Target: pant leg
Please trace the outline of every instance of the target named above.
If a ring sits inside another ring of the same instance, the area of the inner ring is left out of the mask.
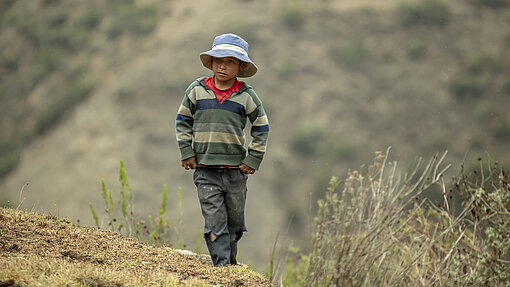
[[[224,179],[226,181],[225,188],[227,192],[225,196],[225,203],[228,219],[228,228],[230,236],[230,247],[231,251],[230,256],[230,264],[234,265],[237,264],[237,246],[238,242],[246,231],[245,220],[245,208],[247,189],[247,180],[248,176],[239,169],[233,169],[229,171]]]
[[[231,264],[230,259],[231,249],[230,242],[228,234],[222,234],[215,239],[213,243],[209,236],[205,236],[204,238],[212,260],[215,267],[224,266]]]
[[[230,264],[230,238],[227,223],[228,218],[225,203],[225,192],[222,186],[221,174],[216,172],[203,169],[197,169],[194,174],[194,181],[197,189],[203,216],[205,221],[204,226],[204,238],[213,262],[214,266],[224,266]],[[217,236],[213,242],[210,238],[211,232]]]
[[[222,234],[227,234],[229,233],[227,224],[228,218],[225,202],[225,195],[226,193],[222,186],[223,185],[221,175],[222,174],[200,168],[194,172],[194,182],[197,188],[198,195],[203,216],[205,221],[204,226],[204,233],[207,234],[211,232],[218,236]]]

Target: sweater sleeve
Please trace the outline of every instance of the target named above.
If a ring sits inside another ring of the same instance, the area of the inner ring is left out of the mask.
[[[267,116],[261,103],[259,102],[256,109],[249,114],[248,117],[252,125],[251,130],[252,141],[248,147],[248,153],[246,157],[243,161],[243,163],[254,169],[258,170],[261,163],[266,150],[269,132],[269,124]]]
[[[181,161],[189,158],[195,156],[195,153],[193,147],[193,125],[194,121],[193,117],[195,108],[195,105],[189,95],[192,94],[192,88],[190,87],[186,92],[181,104],[178,110],[176,119],[175,124],[176,135],[178,146],[180,150],[181,156]]]

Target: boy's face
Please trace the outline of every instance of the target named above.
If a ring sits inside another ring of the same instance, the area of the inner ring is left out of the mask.
[[[242,62],[236,58],[232,57],[226,57],[222,58],[212,58],[212,70],[215,76],[216,80],[223,82],[229,82],[234,80],[238,73],[244,69],[247,63]]]

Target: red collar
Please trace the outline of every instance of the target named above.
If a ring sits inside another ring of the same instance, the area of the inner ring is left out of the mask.
[[[214,83],[214,77],[215,76],[204,79],[206,86],[210,88],[214,93],[221,104],[235,92],[239,91],[243,86],[243,85],[244,84],[236,79],[232,86],[229,88],[225,90],[221,90],[217,88],[216,87]]]

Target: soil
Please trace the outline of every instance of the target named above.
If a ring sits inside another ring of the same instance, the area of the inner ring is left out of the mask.
[[[223,272],[225,267],[221,268],[213,267],[209,256],[196,254],[190,251],[174,249],[169,247],[158,247],[147,245],[140,241],[122,236],[112,231],[98,228],[84,227],[71,223],[68,219],[47,215],[23,212],[17,210],[0,208],[0,261],[6,260],[10,257],[28,255],[34,255],[46,258],[57,258],[75,262],[87,263],[115,268],[122,262],[122,269],[131,272],[142,273],[156,269],[162,272],[169,272],[181,279],[182,284],[186,284],[186,280],[197,280],[216,286],[275,286],[261,276],[243,276],[243,272]],[[248,268],[245,264],[226,268]]]

